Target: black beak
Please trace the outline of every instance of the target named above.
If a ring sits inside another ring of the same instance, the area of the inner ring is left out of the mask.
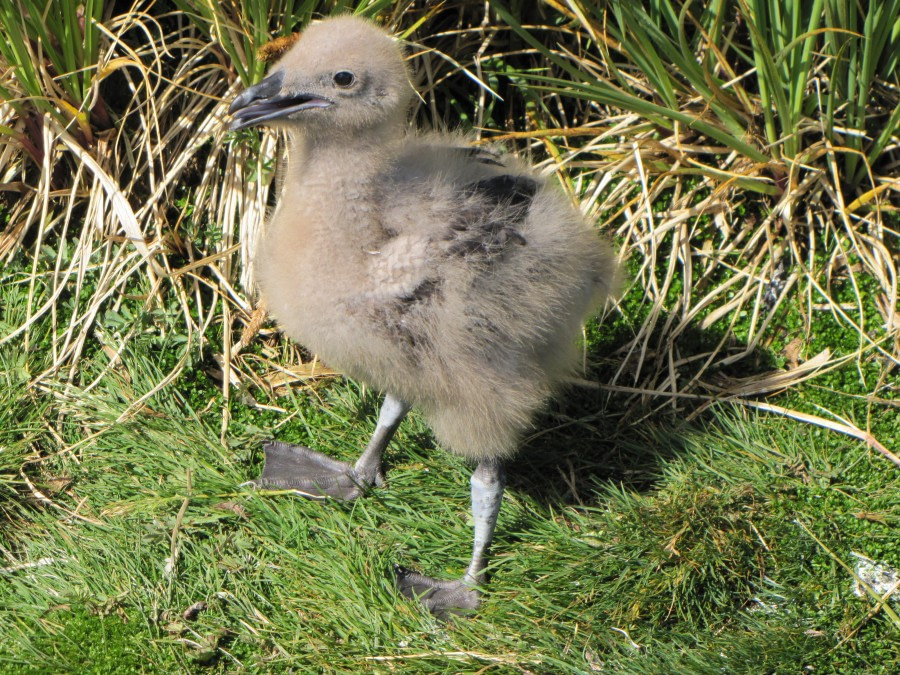
[[[285,72],[279,71],[241,92],[230,105],[228,113],[236,119],[229,125],[229,130],[237,130],[257,125],[267,121],[283,117],[297,111],[313,108],[323,108],[332,105],[332,101],[311,94],[299,93],[285,94],[281,93]]]

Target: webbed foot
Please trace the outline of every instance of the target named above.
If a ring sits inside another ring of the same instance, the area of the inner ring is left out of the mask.
[[[305,497],[322,499],[327,497],[348,501],[356,499],[374,484],[380,484],[382,480],[380,470],[369,475],[365,475],[349,464],[333,459],[306,447],[279,442],[269,442],[264,446],[265,462],[261,477],[250,482],[260,488],[293,490]]]
[[[417,600],[436,617],[443,620],[456,616],[471,614],[480,606],[482,592],[464,579],[449,581],[436,579],[422,575],[397,565],[396,570],[396,583],[401,593],[406,597]]]

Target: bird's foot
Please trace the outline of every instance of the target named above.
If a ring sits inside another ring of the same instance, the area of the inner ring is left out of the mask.
[[[381,482],[380,471],[370,476],[362,475],[351,465],[333,459],[306,447],[279,442],[271,442],[264,445],[265,462],[261,477],[250,482],[258,488],[292,490],[306,497],[323,499],[327,497],[348,501],[356,499],[368,488]]]
[[[427,577],[397,565],[396,572],[396,582],[401,593],[406,597],[417,600],[436,617],[443,620],[456,616],[471,614],[479,607],[481,600],[481,591],[464,579],[449,581]]]

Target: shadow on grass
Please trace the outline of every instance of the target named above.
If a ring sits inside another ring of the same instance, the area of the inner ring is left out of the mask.
[[[519,453],[508,465],[508,486],[525,492],[548,506],[585,506],[597,501],[599,486],[611,482],[641,492],[651,489],[660,477],[665,463],[683,453],[686,437],[695,434],[712,413],[701,414],[696,419],[687,419],[700,402],[674,398],[672,406],[660,397],[650,396],[640,400],[634,394],[611,392],[601,386],[613,379],[633,336],[632,327],[621,325],[592,344],[588,352],[589,371],[584,385],[573,384],[564,389],[538,418],[533,432],[527,437]],[[723,332],[690,328],[681,335],[676,348],[680,360],[687,363],[707,353],[723,340]],[[775,367],[771,354],[758,349],[727,370],[716,373],[728,377],[744,377],[768,371]],[[651,342],[651,350],[664,350],[665,346]],[[685,382],[693,373],[679,371]],[[744,349],[734,341],[730,346]]]

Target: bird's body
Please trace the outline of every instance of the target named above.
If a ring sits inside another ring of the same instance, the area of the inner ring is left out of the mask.
[[[501,459],[513,453],[537,410],[571,369],[580,324],[608,293],[616,272],[611,253],[557,188],[511,157],[467,145],[461,137],[447,134],[417,135],[408,131],[405,115],[411,92],[400,50],[373,24],[351,17],[339,17],[310,27],[267,79],[240,95],[232,106],[236,128],[272,121],[290,130],[290,152],[280,200],[258,249],[257,276],[267,305],[289,335],[342,372],[388,394],[374,438],[355,467],[345,467],[306,449],[277,444],[270,454],[267,482],[345,498],[356,498],[358,485],[379,481],[381,453],[410,405],[421,410],[443,447],[481,462],[472,480],[477,542],[468,574],[458,582],[439,582],[415,574],[403,590],[432,597],[431,610],[442,611],[478,605],[473,585],[483,580],[483,555],[495,523],[503,487]]]
[[[598,272],[611,266],[605,250],[557,190],[509,158],[468,151],[457,138],[439,139],[401,136],[361,157],[351,152],[343,164],[328,147],[305,148],[305,139],[299,136],[292,149],[292,164],[279,205],[259,250],[258,279],[268,306],[290,336],[350,377],[392,394],[421,410],[444,447],[475,459],[512,454],[531,417],[569,369],[580,322],[602,295],[605,281]]]

